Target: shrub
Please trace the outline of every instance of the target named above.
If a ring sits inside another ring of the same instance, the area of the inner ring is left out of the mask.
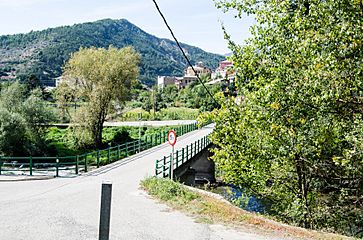
[[[16,113],[12,113],[4,109],[0,109],[0,150],[2,154],[10,156],[15,156],[27,152],[26,147],[30,144],[28,144],[26,124],[24,118],[20,114]]]
[[[178,202],[184,204],[189,202],[200,197],[196,193],[189,191],[182,185],[169,179],[159,178],[154,177],[150,177],[145,179],[140,183],[143,188],[148,190],[149,194],[157,196],[161,200],[169,202]]]

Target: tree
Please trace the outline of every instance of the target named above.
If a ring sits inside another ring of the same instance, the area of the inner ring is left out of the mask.
[[[73,54],[65,66],[63,76],[65,80],[63,87],[73,89],[78,99],[83,98],[85,102],[78,111],[78,115],[72,116],[72,122],[86,130],[94,145],[98,147],[102,145],[102,134],[103,126],[110,109],[117,104],[122,104],[130,97],[130,89],[136,82],[139,72],[138,65],[140,61],[140,56],[136,53],[132,47],[127,47],[120,49],[110,47],[107,49],[91,47],[93,48],[82,48]]]
[[[27,152],[26,149],[29,145],[26,126],[24,119],[19,113],[13,113],[3,108],[0,108],[0,150],[1,154],[4,154],[8,156],[17,156],[25,152]]]
[[[35,89],[30,92],[28,97],[26,86],[15,82],[1,89],[0,102],[0,153],[10,156],[18,156],[24,154],[39,155],[44,154],[46,146],[44,138],[44,129],[48,123],[54,120],[54,115],[52,111],[44,102],[42,96],[41,89]]]
[[[71,118],[71,114],[69,110],[70,109],[70,105],[74,104],[76,110],[77,104],[76,94],[77,90],[74,88],[70,88],[68,84],[69,83],[67,83],[63,81],[59,85],[55,90],[55,97],[59,110],[60,108],[61,114],[60,112],[62,122],[68,122]]]
[[[147,90],[140,93],[139,98],[142,104],[142,109],[148,112],[153,109],[153,90],[149,91],[150,90]]]
[[[233,96],[230,101],[222,101],[222,108],[213,112],[210,117],[217,123],[211,140],[222,148],[216,150],[214,160],[225,173],[224,180],[238,185],[259,196],[270,200],[272,212],[282,219],[305,227],[333,229],[351,235],[362,236],[363,214],[363,134],[363,100],[362,95],[363,85],[363,24],[361,20],[363,15],[362,0],[338,0],[318,1],[313,0],[295,1],[291,0],[273,1],[232,0],[218,2],[217,6],[226,11],[233,9],[238,10],[238,17],[245,13],[254,14],[257,24],[251,28],[253,36],[242,46],[235,44],[227,33],[226,37],[233,52],[232,59],[237,75],[237,90],[243,97],[242,105],[235,105]]]
[[[202,112],[207,111],[211,111],[216,108],[218,107],[218,105],[214,100],[207,92],[205,88],[201,84],[197,84],[197,82],[194,82],[194,83],[187,86],[179,92],[178,96],[178,100],[185,103],[185,106],[191,108],[195,108],[201,110]],[[215,84],[217,85],[206,85],[206,86],[211,94],[214,95],[221,91],[222,91],[221,85],[219,84]]]
[[[175,104],[176,99],[178,95],[178,91],[177,87],[173,84],[174,85],[168,85],[161,89],[158,89],[158,91],[162,100],[163,103],[158,103],[163,107],[159,107],[159,109],[162,108],[173,107]]]
[[[34,89],[39,88],[43,87],[42,86],[41,82],[39,78],[33,74],[29,74],[31,75],[26,76],[22,83],[26,85],[26,92],[29,93]]]
[[[51,122],[54,121],[55,117],[53,112],[50,107],[47,106],[43,99],[42,89],[36,88],[31,91],[29,97],[25,98],[22,103],[22,108],[21,113],[29,130],[31,131],[30,137],[31,137],[35,140],[32,142],[41,142],[43,138],[44,134],[44,130],[46,125]]]
[[[163,90],[159,89],[157,86],[153,86],[150,93],[150,97],[149,99],[153,113],[154,119],[156,115],[156,112],[158,112],[162,109],[167,107],[167,105],[166,101],[163,97],[163,93],[162,95]]]

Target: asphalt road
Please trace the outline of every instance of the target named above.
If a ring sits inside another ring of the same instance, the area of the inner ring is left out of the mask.
[[[246,232],[241,232],[218,225],[209,225],[195,222],[195,219],[177,211],[172,210],[152,199],[144,192],[139,189],[139,183],[144,177],[153,175],[155,160],[170,153],[170,146],[164,144],[126,159],[82,176],[74,178],[60,178],[40,181],[0,182],[0,240],[85,240],[98,239],[101,183],[105,180],[109,180],[113,182],[110,240],[122,239],[129,240],[135,239],[152,240],[160,239],[187,240],[191,239],[200,240],[209,240],[226,239],[231,240],[254,239],[259,240],[269,238]],[[211,132],[212,128],[206,128],[192,132],[181,137],[177,143],[176,148],[196,140]]]

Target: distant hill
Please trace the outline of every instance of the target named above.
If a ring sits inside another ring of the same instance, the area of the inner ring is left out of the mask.
[[[0,36],[0,76],[15,75],[21,78],[33,74],[37,76],[43,83],[47,83],[47,80],[59,77],[62,73],[62,67],[69,58],[71,53],[76,51],[81,47],[107,47],[110,45],[121,48],[131,44],[142,56],[141,71],[140,80],[144,83],[150,85],[155,83],[157,75],[179,75],[183,74],[183,70],[186,66],[186,62],[179,50],[174,42],[167,39],[161,39],[147,33],[131,23],[124,19],[118,20],[105,19],[94,22],[79,24],[74,25],[47,29],[42,31],[33,31],[29,33],[12,35]],[[181,44],[193,63],[200,61],[204,62],[206,66],[213,69],[217,66],[219,61],[224,59],[223,56],[206,52],[199,48],[183,44]]]

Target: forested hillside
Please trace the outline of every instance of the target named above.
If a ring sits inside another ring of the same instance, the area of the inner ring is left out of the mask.
[[[147,33],[126,20],[116,20],[106,19],[94,22],[54,28],[41,31],[33,31],[27,34],[21,34],[4,36],[0,36],[0,76],[7,74],[12,71],[19,77],[22,77],[34,74],[43,81],[57,77],[61,75],[63,63],[69,59],[71,53],[77,51],[81,47],[107,47],[111,45],[120,48],[131,44],[142,56],[140,81],[149,85],[153,83],[158,75],[181,75],[186,66],[186,62],[182,56],[175,43],[167,39],[161,39]],[[219,55],[208,53],[196,47],[182,44],[182,46],[189,56],[192,62],[203,61],[207,67],[215,68],[220,60],[225,58]]]

